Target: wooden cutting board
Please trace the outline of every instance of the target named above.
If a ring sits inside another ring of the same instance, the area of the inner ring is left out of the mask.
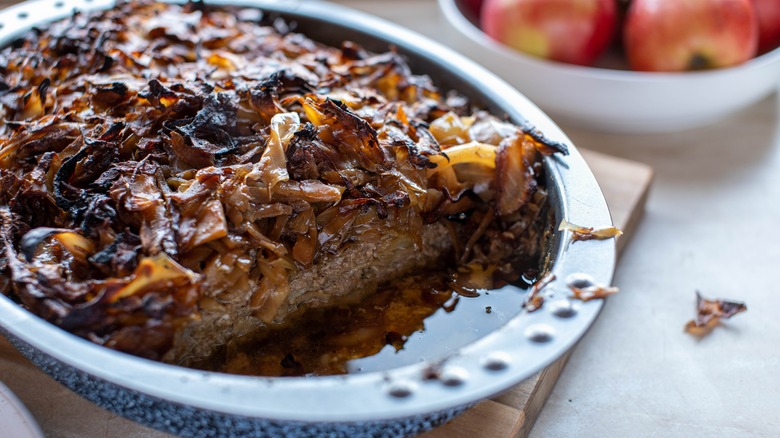
[[[47,437],[74,437],[85,438],[110,436],[160,438],[168,435],[145,427],[104,410],[77,395],[55,381],[24,358],[2,338],[0,338],[0,380],[13,390],[32,413]],[[481,402],[451,422],[423,435],[424,438],[520,437],[527,436],[569,357],[569,353],[539,373],[501,395]],[[645,165],[585,150],[581,150],[601,186],[612,212],[614,223],[625,232],[618,242],[619,251],[624,247],[641,215],[653,171]]]

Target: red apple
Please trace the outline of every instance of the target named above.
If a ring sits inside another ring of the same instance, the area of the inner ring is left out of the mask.
[[[460,3],[462,8],[464,12],[468,14],[467,17],[475,19],[479,19],[481,8],[484,0],[461,0]]]
[[[635,70],[646,71],[681,71],[732,66],[746,61],[756,55],[758,42],[758,26],[752,0],[634,0],[629,7],[624,28],[624,45],[630,67]]]
[[[485,0],[482,10],[481,25],[484,32],[496,40],[525,53],[542,58],[582,65],[591,65],[610,43],[615,28],[617,17],[615,0]]]
[[[764,53],[780,46],[780,0],[753,0],[759,25],[759,53]]]

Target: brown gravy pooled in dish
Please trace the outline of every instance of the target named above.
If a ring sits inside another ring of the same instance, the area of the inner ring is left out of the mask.
[[[426,76],[412,74],[403,56],[393,52],[373,54],[348,41],[337,47],[324,46],[279,25],[263,25],[255,11],[211,8],[195,2],[183,6],[132,2],[101,12],[76,14],[43,30],[33,30],[0,52],[0,271],[0,290],[31,312],[81,337],[116,350],[179,365],[265,375],[331,374],[372,368],[357,359],[377,353],[389,363],[386,350],[413,349],[404,340],[419,332],[427,315],[447,314],[454,297],[472,297],[508,284],[524,284],[520,275],[530,267],[538,267],[549,226],[540,155],[565,152],[565,147],[478,110],[456,93],[442,94]],[[520,310],[484,300],[479,315],[488,317]],[[481,331],[458,323],[452,330]]]

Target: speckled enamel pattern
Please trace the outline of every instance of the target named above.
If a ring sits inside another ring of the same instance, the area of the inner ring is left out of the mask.
[[[156,429],[177,435],[195,437],[314,437],[402,437],[417,434],[431,429],[450,420],[467,409],[468,405],[437,412],[389,421],[344,423],[323,423],[281,422],[268,419],[244,417],[200,409],[168,402],[110,383],[81,371],[35,349],[1,328],[0,333],[8,339],[20,352],[57,381],[85,398],[110,411]]]

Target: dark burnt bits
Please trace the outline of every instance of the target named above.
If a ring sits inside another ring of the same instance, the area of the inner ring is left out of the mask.
[[[373,172],[382,172],[389,167],[384,152],[380,147],[376,130],[366,121],[356,115],[342,102],[328,97],[320,102],[304,102],[305,107],[310,109],[308,114],[313,123],[318,126],[320,139],[329,143],[347,167],[358,167]]]
[[[139,97],[146,100],[152,106],[165,108],[173,106],[179,99],[178,95],[170,89],[166,87],[157,79],[154,79],[148,82],[148,89],[143,91],[138,94]]]
[[[98,270],[105,276],[112,276],[124,277],[130,275],[137,265],[138,258],[142,247],[141,240],[139,236],[129,231],[125,231],[118,234],[115,240],[98,252],[94,253],[89,260],[91,266]]]
[[[356,242],[381,240],[384,236],[405,231],[413,235],[410,250],[420,251],[423,228],[441,221],[453,243],[453,261],[487,266],[521,249],[531,257],[539,252],[544,193],[537,183],[539,153],[518,155],[514,148],[501,147],[502,141],[545,153],[565,151],[535,133],[472,110],[464,98],[452,92],[445,98],[427,76],[413,75],[403,56],[393,50],[376,55],[349,41],[338,48],[319,45],[269,17],[274,26],[260,26],[256,18],[236,20],[235,12],[192,3],[184,6],[132,1],[107,11],[73,15],[43,31],[29,33],[0,54],[0,169],[2,230],[4,291],[41,316],[95,342],[140,355],[168,360],[175,333],[239,295],[262,322],[272,321],[283,302],[288,278]]]
[[[130,98],[130,90],[123,82],[113,82],[109,84],[100,84],[96,85],[91,101],[93,105],[104,108],[104,109],[121,104]]]
[[[204,100],[203,106],[189,123],[178,127],[178,131],[186,136],[195,151],[190,151],[193,155],[203,154],[209,157],[209,163],[199,167],[204,167],[215,164],[215,160],[234,151],[237,146],[233,138],[236,128],[236,119],[238,110],[233,93],[227,92],[220,93],[210,93]]]
[[[311,93],[316,92],[316,86],[287,69],[274,72],[256,86],[244,92],[249,94],[249,103],[254,110],[259,114],[265,123],[270,123],[272,117],[277,113],[285,111],[278,103],[280,99],[291,95]]]
[[[545,155],[552,155],[556,153],[564,155],[568,155],[568,147],[563,143],[549,139],[540,131],[533,126],[525,122],[522,127],[526,136],[532,139],[539,152]]]

